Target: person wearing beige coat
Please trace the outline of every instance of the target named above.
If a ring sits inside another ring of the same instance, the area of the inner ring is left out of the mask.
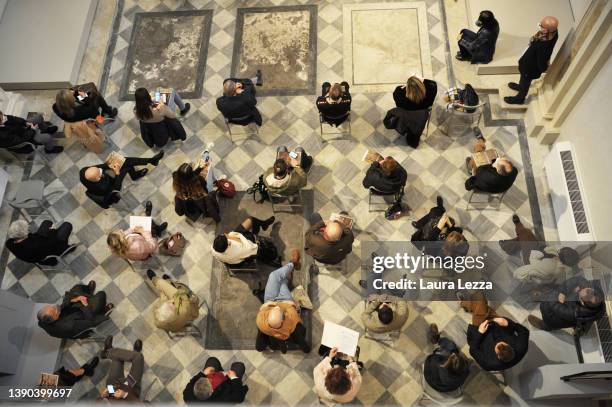
[[[369,296],[367,304],[364,311],[361,316],[362,321],[367,330],[374,333],[385,333],[400,330],[406,322],[409,314],[407,305],[407,301],[401,299],[387,294],[374,294]]]
[[[154,318],[156,327],[168,332],[178,332],[183,330],[187,324],[195,320],[199,315],[199,306],[200,301],[197,295],[193,294],[187,286],[177,281],[173,281],[166,275],[161,278],[157,277],[152,270],[147,270],[147,275],[153,287],[160,297],[156,302],[154,310]]]

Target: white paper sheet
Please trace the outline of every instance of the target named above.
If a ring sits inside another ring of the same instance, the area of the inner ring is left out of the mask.
[[[355,356],[359,338],[359,332],[353,330],[329,321],[325,321],[323,333],[321,341],[322,344],[331,348],[336,347],[340,352],[350,356]]]
[[[147,216],[130,216],[130,228],[132,229],[138,226],[140,226],[146,231],[151,231],[152,223],[152,218]]]

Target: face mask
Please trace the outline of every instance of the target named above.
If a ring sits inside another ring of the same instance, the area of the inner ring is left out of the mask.
[[[475,23],[476,26],[481,27],[482,25],[482,24],[481,20],[477,20]]]

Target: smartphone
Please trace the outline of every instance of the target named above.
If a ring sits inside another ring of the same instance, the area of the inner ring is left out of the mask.
[[[290,157],[294,159],[297,159],[298,155],[295,151],[291,151],[289,154]]]
[[[159,102],[161,97],[161,95],[159,91],[156,91],[154,95],[154,100],[157,102]]]
[[[113,385],[107,385],[107,389],[109,394],[111,395],[115,393],[115,390]]]

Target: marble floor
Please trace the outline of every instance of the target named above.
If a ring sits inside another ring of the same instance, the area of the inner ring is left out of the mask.
[[[410,221],[424,214],[442,194],[452,216],[467,228],[468,240],[493,241],[513,236],[512,213],[550,239],[556,238],[541,172],[542,149],[526,137],[521,117],[505,117],[494,94],[481,95],[488,103],[480,128],[490,143],[510,156],[520,170],[517,180],[500,209],[466,210],[464,158],[470,153],[474,135],[468,130],[446,136],[441,130],[446,119],[442,100],[437,100],[427,136],[416,151],[408,147],[381,123],[387,110],[393,106],[391,93],[379,90],[353,91],[352,133],[343,139],[322,143],[314,94],[258,97],[258,106],[265,120],[258,137],[232,143],[227,136],[224,122],[215,105],[224,77],[230,77],[238,7],[268,7],[301,4],[317,5],[316,85],[345,79],[346,1],[326,1],[142,0],[99,1],[94,29],[81,71],[81,78],[98,82],[108,101],[119,108],[117,122],[106,129],[112,146],[98,157],[73,143],[62,154],[51,159],[48,168],[38,161],[23,168],[3,161],[14,179],[39,179],[46,182],[48,191],[63,191],[52,202],[51,213],[74,224],[73,238],[82,244],[70,258],[71,271],[46,274],[23,263],[4,250],[0,259],[1,288],[40,302],[56,302],[67,288],[79,281],[94,279],[116,305],[109,328],[118,346],[129,346],[137,338],[143,339],[146,370],[143,387],[148,388],[147,399],[159,402],[182,401],[182,391],[189,378],[201,368],[206,357],[214,353],[225,365],[234,359],[246,362],[246,384],[250,387],[245,404],[302,405],[319,403],[313,389],[312,369],[319,361],[318,356],[291,352],[284,355],[246,350],[205,350],[204,339],[189,337],[173,340],[154,327],[152,312],[154,296],[139,273],[130,272],[125,263],[110,254],[106,245],[106,233],[127,220],[125,214],[102,210],[88,200],[77,178],[78,168],[100,162],[112,148],[132,157],[153,155],[140,138],[138,123],[132,114],[133,102],[119,102],[133,23],[137,13],[212,9],[212,22],[201,98],[189,100],[193,107],[182,123],[189,133],[186,142],[168,145],[162,163],[144,178],[124,187],[124,200],[130,209],[140,211],[142,201],[152,200],[157,214],[169,223],[170,230],[181,230],[191,243],[182,258],[160,258],[160,268],[187,284],[200,296],[209,301],[212,264],[210,249],[216,226],[208,222],[191,225],[174,213],[171,174],[181,163],[195,159],[206,143],[213,142],[212,156],[220,173],[227,174],[240,190],[246,189],[273,162],[277,145],[301,145],[316,159],[306,187],[314,192],[314,209],[325,216],[340,210],[349,210],[356,220],[358,232],[347,270],[313,276],[315,311],[313,317],[319,327],[324,319],[359,328],[363,299],[358,282],[361,277],[361,244],[370,240],[399,241],[408,239],[413,231]],[[365,338],[360,339],[361,359],[365,365],[362,387],[355,402],[364,405],[412,405],[421,396],[420,367],[431,348],[424,337],[428,323],[435,322],[466,351],[465,329],[470,318],[453,302],[415,302],[410,305],[410,318],[393,348]],[[369,146],[397,159],[409,171],[405,200],[411,210],[407,217],[387,222],[382,213],[368,212],[367,191],[360,185],[366,169],[360,158]],[[426,41],[421,39],[420,57],[432,68],[428,76],[437,81],[439,90],[454,85],[455,78],[448,66],[447,41],[442,0],[413,1],[425,18],[418,21],[425,27]],[[508,405],[519,396],[489,373],[474,369],[465,386],[465,405]],[[89,359],[99,346],[65,342],[60,364],[73,368]],[[84,379],[74,387],[73,398],[93,398],[102,387],[108,366],[101,364],[93,377]],[[533,305],[510,300],[499,306],[498,311],[524,323]],[[52,92],[23,92],[31,102],[31,109],[51,115]],[[2,210],[0,223],[17,216]],[[313,332],[315,347],[321,332]],[[199,321],[202,327],[207,320],[204,312]]]

